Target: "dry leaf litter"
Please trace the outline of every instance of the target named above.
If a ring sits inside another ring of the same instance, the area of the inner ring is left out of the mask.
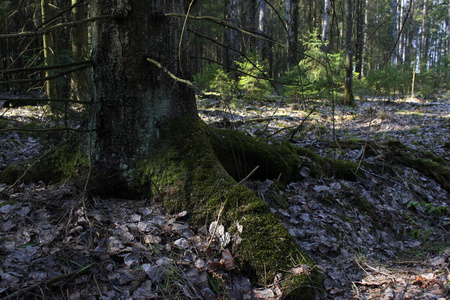
[[[262,287],[254,286],[240,271],[229,250],[229,246],[240,241],[240,235],[230,236],[220,223],[212,222],[198,229],[192,229],[185,221],[188,216],[186,212],[168,216],[160,204],[145,200],[126,201],[119,199],[84,199],[72,184],[48,185],[38,182],[11,186],[0,184],[0,252],[2,264],[0,268],[0,295],[5,299],[280,299],[284,296],[277,281]],[[307,169],[301,169],[303,180],[289,184],[280,192],[273,181],[248,181],[244,183],[266,202],[300,245],[315,261],[324,278],[325,299],[449,299],[450,265],[449,231],[450,227],[450,195],[433,180],[411,168],[399,167],[396,177],[378,173],[353,182],[331,178],[313,179]],[[338,149],[330,147],[330,140],[354,138],[375,141],[398,139],[414,149],[431,151],[449,161],[450,99],[440,99],[436,102],[422,103],[415,101],[365,101],[354,108],[336,107],[333,132],[333,114],[326,105],[319,106],[309,118],[295,106],[268,105],[258,108],[226,109],[210,108],[200,111],[205,120],[218,126],[233,127],[253,135],[270,135],[285,139],[293,129],[303,122],[296,139],[297,143],[323,155],[357,161],[361,159],[369,161],[378,159],[358,149]],[[38,156],[44,150],[40,140],[23,134],[1,132],[1,169],[9,164]],[[16,119],[25,114],[10,109],[4,116]],[[306,266],[293,266],[291,272],[306,273]],[[35,108],[33,119],[44,115]],[[446,245],[435,251],[426,251],[434,246]],[[239,230],[246,230],[237,222]]]

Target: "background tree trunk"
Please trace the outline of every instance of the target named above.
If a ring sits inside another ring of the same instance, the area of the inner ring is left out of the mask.
[[[353,90],[352,92],[353,70],[353,47],[354,47],[352,39],[353,19],[353,9],[352,0],[346,0],[346,31],[345,35],[346,47],[346,54],[345,69],[346,73],[345,78],[345,85],[344,104],[349,105],[354,103]]]
[[[49,33],[43,35],[43,52],[45,64],[46,66],[50,66],[54,64],[55,59],[55,55],[56,49],[53,37],[53,35],[50,31]],[[47,23],[51,17],[51,12],[52,10],[50,4],[50,0],[41,0],[41,15],[43,28],[49,27]],[[58,98],[58,92],[56,82],[55,80],[46,80],[46,90],[48,98]],[[55,73],[54,70],[48,70],[44,73],[46,77],[52,76]]]
[[[420,52],[420,67],[421,71],[423,71],[427,70],[427,65],[426,67],[428,56],[428,46],[429,48],[427,36],[428,26],[428,0],[424,0],[423,9],[423,13],[422,30]]]
[[[225,48],[225,64],[230,67],[236,68],[235,61],[238,60],[237,52],[232,49],[239,50],[239,44],[238,33],[235,29],[227,28],[225,30],[225,45],[231,48]],[[235,26],[238,26],[238,8],[239,0],[225,0],[225,18],[227,21]]]
[[[94,102],[95,115],[92,157],[96,167],[104,176],[101,180],[106,180],[108,188],[118,196],[123,193],[129,198],[133,193],[133,174],[138,163],[152,155],[161,130],[174,118],[192,118],[198,116],[193,92],[184,83],[178,82],[167,75],[163,68],[180,78],[189,76],[187,51],[178,51],[183,18],[162,16],[162,12],[184,13],[182,0],[133,1],[131,5],[128,1],[94,0],[92,6],[93,16],[115,15],[117,19],[97,22],[93,25],[94,51],[93,55],[94,79],[96,95]],[[147,57],[161,64],[162,68],[148,62]],[[185,49],[185,44],[181,43],[181,50]]]
[[[90,49],[88,33],[88,23],[73,27],[71,32],[72,46],[72,59],[77,60],[82,60],[87,59],[90,55]],[[70,90],[71,88],[72,99],[83,100],[91,98],[92,76],[91,69],[86,69],[82,71],[73,73],[71,75]],[[72,21],[78,21],[88,18],[88,7],[84,0],[72,0],[72,5],[80,5],[72,9]]]
[[[325,43],[326,40],[327,42],[329,38],[330,26],[331,6],[331,1],[329,0],[325,0],[324,3],[324,13],[322,25],[322,39]]]
[[[392,27],[392,42],[396,49],[394,50],[393,54],[392,61],[394,65],[398,63],[398,48],[396,44],[395,43],[397,39],[399,30],[398,25],[398,10],[397,8],[398,4],[398,0],[390,0],[391,9]]]
[[[357,0],[356,3],[355,13],[356,21],[356,32],[355,55],[355,63],[356,61],[355,71],[358,75],[358,78],[361,79],[363,75],[362,72],[363,59],[364,43],[364,19],[365,15],[364,10],[364,0]]]
[[[267,3],[264,1],[260,1],[257,12],[258,28],[257,26],[258,33],[265,35],[267,34],[267,24],[268,10]],[[258,51],[262,61],[263,60],[268,59],[268,46],[266,41],[262,40],[258,40],[257,44],[258,46]]]
[[[287,67],[289,70],[290,66],[296,66],[298,63],[297,53],[298,49],[298,11],[299,5],[298,1],[292,0],[286,0],[285,6],[286,12],[286,24],[287,36]]]

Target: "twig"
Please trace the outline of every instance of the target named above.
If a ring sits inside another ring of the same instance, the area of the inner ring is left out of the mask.
[[[3,298],[3,300],[17,299],[20,297],[19,296],[32,290],[39,287],[45,287],[54,283],[67,279],[69,279],[87,270],[93,266],[94,265],[90,264],[88,265],[80,268],[70,273],[57,276],[54,277],[49,279],[35,284],[20,290],[19,290],[12,294],[8,296]]]
[[[33,31],[27,32],[18,33],[6,34],[0,34],[0,39],[7,38],[29,37],[37,36],[46,34],[54,30],[56,30],[60,28],[71,27],[72,27],[99,20],[110,19],[116,18],[116,16],[108,15],[104,15],[106,16],[98,16],[78,21],[63,23],[50,27],[44,30]]]
[[[1,97],[0,95],[0,100],[3,100],[13,102],[62,102],[72,103],[85,104],[92,104],[92,102],[90,101],[85,101],[72,99],[54,98],[21,98]]]
[[[173,79],[177,81],[185,84],[189,86],[190,87],[194,87],[194,85],[191,81],[180,78],[175,75],[166,68],[163,66],[158,62],[150,58],[147,58],[147,61],[150,62],[155,65],[161,69]]]
[[[18,179],[11,185],[4,191],[7,192],[9,191],[23,179],[21,178],[24,178],[27,172],[41,159],[50,152],[48,150],[47,152],[43,154],[40,158],[36,160],[30,165],[28,167]]]
[[[0,84],[15,83],[23,83],[34,82],[45,81],[53,79],[64,76],[65,75],[70,73],[79,71],[90,67],[91,66],[86,64],[81,66],[73,68],[69,70],[61,72],[57,74],[50,76],[43,77],[39,78],[23,79],[14,80],[8,81],[9,80],[4,81],[0,81]]]
[[[225,20],[216,17],[210,16],[196,16],[188,15],[187,17],[188,17],[195,20],[206,20],[235,30],[253,37],[262,40],[281,45],[281,46],[286,47],[282,43],[272,39],[260,33],[256,33],[240,28]],[[170,17],[181,17],[186,18],[185,14],[175,13],[167,13],[163,16]]]
[[[25,68],[19,68],[1,71],[2,74],[7,74],[23,72],[41,71],[44,70],[58,69],[81,65],[92,64],[92,60],[84,60],[82,61],[78,61],[70,63],[62,64],[58,64],[46,66],[29,67]]]
[[[291,141],[292,142],[295,135],[297,134],[301,127],[304,123],[314,111],[317,107],[316,105],[302,121],[299,125],[292,133],[289,139],[289,141]]]
[[[0,129],[0,132],[16,131],[35,132],[46,132],[61,131],[65,131],[84,132],[91,132],[91,130],[82,129],[68,128],[53,128],[35,129],[15,128],[9,128],[5,129]]]
[[[285,127],[278,130],[268,136],[269,137],[271,137],[279,133],[284,130],[289,130],[294,128],[296,126],[291,126],[289,127]]]
[[[241,184],[247,180],[248,180],[249,177],[255,172],[256,172],[259,167],[260,166],[256,166],[246,177],[236,184],[236,185]]]

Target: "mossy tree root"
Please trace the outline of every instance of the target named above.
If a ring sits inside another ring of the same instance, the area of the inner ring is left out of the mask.
[[[297,299],[311,299],[320,294],[322,279],[314,263],[298,246],[287,230],[275,217],[265,203],[247,188],[237,183],[236,179],[246,176],[251,170],[253,164],[261,164],[260,158],[271,155],[272,161],[268,160],[266,165],[260,165],[262,170],[256,176],[278,176],[278,172],[285,174],[294,174],[296,169],[301,162],[295,152],[273,148],[260,141],[253,142],[247,136],[237,133],[217,131],[209,127],[199,120],[192,120],[188,126],[177,126],[169,130],[168,134],[171,138],[159,144],[157,155],[139,165],[137,174],[140,186],[147,186],[147,190],[156,198],[164,202],[166,208],[172,212],[187,210],[191,213],[190,224],[201,226],[218,220],[232,236],[236,234],[242,238],[240,243],[232,242],[232,253],[245,272],[259,284],[271,284],[275,275],[280,272],[283,274],[283,286],[286,293]],[[230,149],[229,139],[232,138],[245,149],[253,151],[252,156],[241,156],[250,152],[231,153],[240,149]],[[304,265],[308,272],[299,274],[290,271],[297,265]],[[243,232],[238,232],[236,223],[242,224]],[[277,149],[287,155],[287,159],[278,153]],[[295,165],[289,169],[290,160],[295,161]],[[227,153],[232,159],[225,158]],[[244,147],[249,142],[250,146]]]
[[[430,177],[440,184],[444,189],[450,192],[450,167],[446,166],[446,163],[444,159],[421,151],[414,150],[410,148],[398,141],[388,141],[389,152],[386,158],[393,163],[400,164],[404,166],[412,168]]]

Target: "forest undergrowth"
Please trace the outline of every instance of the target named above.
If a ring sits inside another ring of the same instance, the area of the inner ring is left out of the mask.
[[[219,223],[205,224],[201,229],[190,229],[185,211],[169,216],[155,199],[122,200],[84,197],[80,185],[72,183],[19,182],[13,185],[0,184],[0,278],[0,294],[3,299],[280,299],[284,296],[280,281],[267,282],[265,286],[254,286],[239,270],[239,266],[227,248],[230,236]],[[402,164],[389,165],[386,161],[386,169],[360,176],[354,181],[331,178],[314,178],[306,167],[301,170],[302,180],[281,187],[275,179],[254,182],[251,177],[243,183],[263,199],[300,245],[316,262],[320,272],[324,277],[324,299],[448,299],[450,295],[450,192],[428,175],[414,167]],[[430,101],[411,99],[386,100],[380,99],[367,99],[352,107],[336,105],[333,113],[330,103],[318,100],[287,105],[276,101],[257,103],[238,102],[228,105],[209,99],[199,100],[200,117],[213,126],[237,129],[254,136],[289,140],[320,155],[359,162],[383,164],[390,156],[389,141],[398,141],[417,159],[427,156],[437,157],[441,165],[450,168],[450,98],[441,97]],[[49,122],[44,107],[2,108],[1,115],[1,170],[10,164],[38,157],[50,146],[40,134],[4,130]],[[292,266],[300,273],[308,274],[308,266]]]

